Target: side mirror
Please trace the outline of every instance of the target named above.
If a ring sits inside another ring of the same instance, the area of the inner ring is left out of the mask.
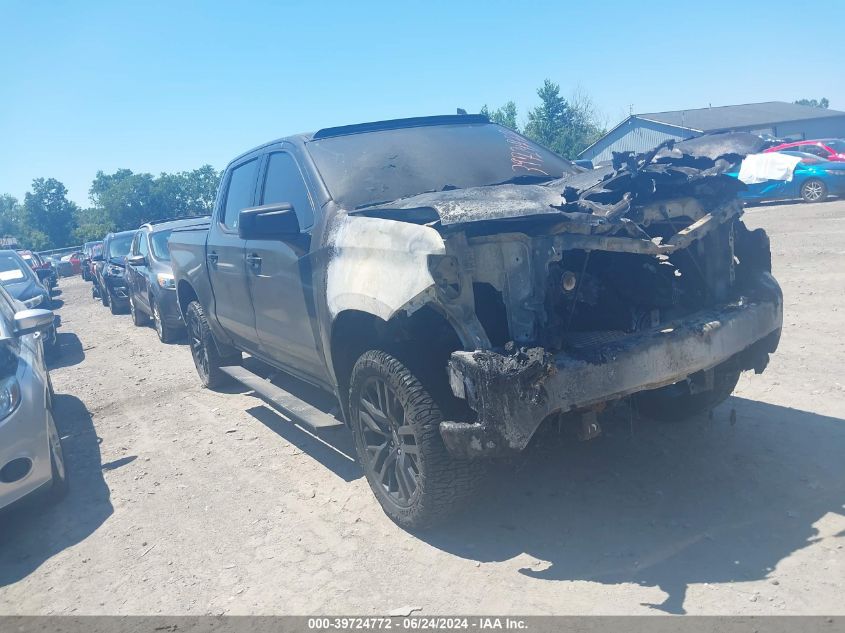
[[[44,280],[49,278],[52,274],[52,269],[38,269],[35,271],[40,281],[44,281]]]
[[[101,262],[104,261],[104,256],[101,254],[97,254],[99,255],[94,255],[91,259],[91,261],[97,262]]]
[[[239,217],[238,231],[240,239],[251,240],[255,239],[268,240],[291,238],[300,234],[300,226],[292,204],[285,202],[264,205],[245,209],[240,212]]]
[[[126,263],[129,265],[138,267],[147,265],[147,261],[145,256],[141,255],[133,255],[128,257],[127,258]]]
[[[54,324],[54,314],[51,310],[39,309],[27,309],[17,312],[14,316],[14,332],[16,336],[21,336],[39,331],[44,331]]]

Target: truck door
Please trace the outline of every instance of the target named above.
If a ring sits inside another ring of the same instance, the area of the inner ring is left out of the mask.
[[[265,356],[289,368],[293,373],[322,380],[326,378],[324,364],[317,350],[313,304],[313,291],[311,285],[310,230],[314,223],[314,206],[301,172],[293,156],[286,151],[270,153],[261,189],[260,204],[287,202],[292,204],[300,225],[301,235],[289,241],[273,240],[249,240],[246,244],[246,259],[257,332]]]
[[[244,256],[245,241],[238,236],[238,218],[241,210],[253,205],[260,161],[258,156],[235,167],[228,172],[225,197],[218,206],[215,218],[210,227],[206,249],[207,266],[215,303],[215,315],[220,325],[232,338],[237,345],[248,350],[255,349],[258,343],[255,327],[255,320],[250,295]]]

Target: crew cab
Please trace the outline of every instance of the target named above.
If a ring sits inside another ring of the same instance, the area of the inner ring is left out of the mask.
[[[267,143],[234,159],[224,173],[209,223],[172,232],[169,245],[178,301],[189,333],[191,351],[202,384],[213,388],[234,377],[290,416],[318,430],[342,423],[241,365],[243,351],[336,397],[343,423],[351,427],[359,461],[378,501],[393,520],[409,529],[431,524],[468,501],[483,471],[478,466],[484,460],[524,450],[543,423],[568,423],[585,440],[600,433],[599,413],[608,406],[632,399],[645,416],[677,419],[707,411],[729,396],[742,370],[762,371],[779,343],[783,299],[771,271],[768,237],[745,227],[737,194],[745,185],[725,174],[744,153],[759,152],[761,140],[750,135],[722,135],[664,144],[643,155],[618,154],[611,166],[585,171],[513,131],[472,114],[397,120],[324,129]]]

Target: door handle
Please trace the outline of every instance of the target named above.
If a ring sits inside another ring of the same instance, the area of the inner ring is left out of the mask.
[[[246,257],[246,261],[252,268],[258,270],[261,266],[262,258],[256,254],[251,254]]]
[[[216,253],[212,252],[207,254],[207,260],[210,265],[215,266],[217,266],[216,265],[218,261],[218,256]]]

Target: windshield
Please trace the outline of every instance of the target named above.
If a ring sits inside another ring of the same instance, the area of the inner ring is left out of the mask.
[[[831,140],[825,144],[831,149],[840,154],[845,154],[845,141],[841,140]]]
[[[390,201],[427,192],[491,185],[510,181],[524,183],[554,179],[578,171],[569,162],[507,128],[491,124],[462,124],[458,125],[437,125],[378,131],[321,139],[309,142],[307,147],[333,199],[339,204],[349,209]]]
[[[25,262],[20,258],[10,254],[0,254],[0,283],[5,286],[10,284],[19,283],[24,280],[30,278],[31,272]]]
[[[159,231],[161,232],[152,233],[150,238],[151,248],[155,259],[162,261],[170,261],[170,256],[167,242],[172,232],[172,230]]]
[[[132,241],[134,237],[134,233],[132,234],[119,235],[114,237],[109,241],[108,259],[115,258],[125,258],[129,253]]]

